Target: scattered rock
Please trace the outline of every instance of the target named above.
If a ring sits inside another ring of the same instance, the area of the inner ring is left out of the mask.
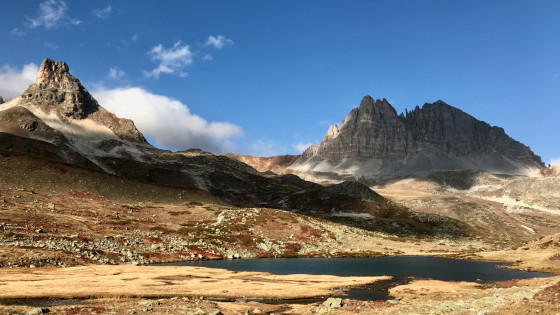
[[[50,312],[50,310],[51,309],[38,307],[31,310],[26,314],[31,315],[45,314]]]
[[[323,305],[330,308],[336,308],[341,307],[343,306],[342,299],[340,298],[328,298],[324,303],[323,301]]]
[[[204,315],[207,313],[201,308],[199,308],[193,312],[189,313],[191,315]]]

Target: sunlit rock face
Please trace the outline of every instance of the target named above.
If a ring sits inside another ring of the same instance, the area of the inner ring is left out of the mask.
[[[509,173],[518,173],[526,169],[543,167],[541,159],[526,146],[508,136],[501,127],[492,126],[442,101],[424,104],[421,108],[417,106],[413,111],[399,114],[386,99],[376,100],[369,96],[364,96],[359,107],[353,109],[343,121],[330,127],[320,145],[311,147],[303,153],[301,158],[290,167],[305,171],[365,174],[372,176],[379,175],[406,174],[446,170],[476,169]]]

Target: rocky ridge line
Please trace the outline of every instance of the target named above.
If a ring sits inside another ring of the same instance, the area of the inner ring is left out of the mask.
[[[399,114],[386,99],[376,100],[369,96],[364,96],[359,107],[353,109],[339,125],[335,124],[328,129],[322,142],[317,146],[311,146],[304,152],[297,164],[304,164],[311,160],[315,159],[314,163],[323,160],[334,166],[350,160],[360,162],[374,160],[378,165],[379,173],[387,173],[396,172],[411,161],[419,164],[417,171],[429,171],[440,166],[428,161],[413,161],[419,157],[426,156],[425,160],[436,156],[442,164],[448,163],[443,170],[476,169],[480,166],[484,169],[500,168],[500,163],[513,165],[512,169],[522,167],[534,167],[539,168],[543,166],[541,158],[533,153],[530,148],[508,136],[502,128],[493,126],[441,101],[424,104],[421,108],[417,106],[413,111]]]

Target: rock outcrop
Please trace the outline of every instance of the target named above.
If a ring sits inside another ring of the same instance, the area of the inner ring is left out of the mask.
[[[541,159],[526,146],[508,136],[502,128],[493,126],[478,120],[466,113],[441,101],[416,107],[413,111],[399,114],[386,100],[376,100],[366,95],[361,102],[359,108],[354,108],[340,125],[335,124],[329,128],[322,142],[317,146],[312,146],[303,153],[300,159],[289,167],[293,169],[306,172],[326,172],[369,177],[399,175],[436,171],[472,169],[509,173],[519,173],[530,168],[539,168],[543,166]]]

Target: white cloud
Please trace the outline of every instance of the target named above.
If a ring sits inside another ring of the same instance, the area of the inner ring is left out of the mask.
[[[558,158],[554,158],[549,161],[549,164],[553,166],[560,166],[560,157]]]
[[[35,83],[38,70],[39,70],[39,65],[32,63],[30,63],[23,66],[22,70],[15,69],[7,65],[0,66],[0,95],[6,98],[13,98],[17,97],[23,93],[27,88],[30,84]]]
[[[14,28],[11,32],[11,36],[18,37],[25,36],[26,34],[26,32],[18,28]]]
[[[232,45],[233,41],[221,35],[218,35],[217,37],[210,35],[207,40],[204,46],[213,46],[218,49],[221,49],[223,46],[228,45]]]
[[[124,71],[117,68],[115,68],[111,67],[107,76],[110,79],[115,80],[122,79],[125,75],[126,74]]]
[[[293,146],[291,147],[297,152],[301,154],[302,153],[309,147],[314,144],[312,143],[304,143],[300,142],[296,144],[291,145]]]
[[[234,150],[233,145],[230,139],[243,137],[243,131],[240,126],[227,122],[210,122],[199,116],[191,113],[188,107],[179,101],[165,96],[153,94],[139,87],[129,87],[127,88],[106,89],[100,88],[92,93],[102,106],[120,117],[132,119],[138,128],[145,136],[154,140],[156,146],[163,147],[174,150],[182,150],[190,148],[198,148],[213,152],[230,152]]]
[[[153,47],[148,53],[153,61],[159,61],[159,65],[151,71],[144,72],[145,77],[153,77],[157,79],[161,73],[176,74],[181,77],[186,77],[187,73],[183,71],[183,68],[193,63],[193,54],[190,49],[190,45],[182,45],[180,40],[174,43],[173,47],[167,49],[161,44]]]
[[[43,26],[47,29],[52,29],[57,27],[61,25],[77,25],[82,23],[80,20],[69,17],[67,12],[68,10],[68,6],[65,1],[61,0],[48,0],[43,2],[39,6],[39,11],[37,16],[33,18],[27,17],[28,26],[32,28],[37,28]]]
[[[201,58],[205,61],[211,61],[213,59],[212,55],[208,54],[206,54]]]
[[[139,39],[139,35],[138,34],[134,34],[131,39],[133,40],[131,41],[137,41]]]
[[[95,16],[102,19],[105,19],[109,17],[112,11],[112,7],[111,5],[107,5],[105,8],[101,9],[95,9],[92,11]]]

